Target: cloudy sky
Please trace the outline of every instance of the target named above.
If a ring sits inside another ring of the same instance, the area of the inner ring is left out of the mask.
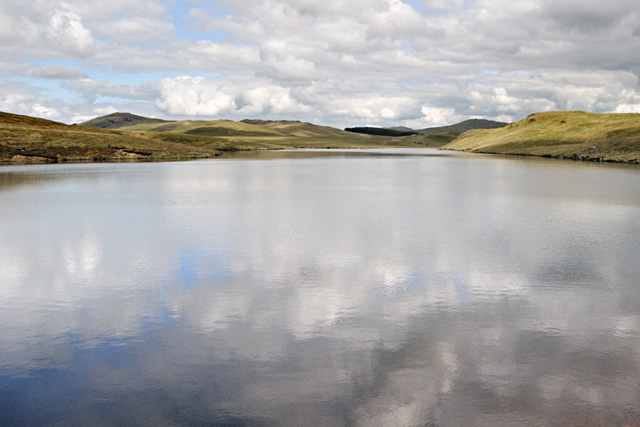
[[[339,127],[363,125],[424,127],[447,124],[473,117],[512,121],[537,111],[578,109],[595,112],[640,112],[640,4],[635,0],[284,0],[113,0],[95,3],[84,0],[0,0],[0,110],[71,123],[118,111],[168,119],[196,118],[201,119],[294,119]]]

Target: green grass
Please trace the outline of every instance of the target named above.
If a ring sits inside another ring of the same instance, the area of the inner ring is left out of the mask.
[[[562,111],[532,114],[525,119],[510,124],[503,128],[483,130],[474,130],[466,132],[450,143],[442,147],[443,149],[489,153],[567,158],[582,160],[636,163],[640,162],[640,114],[597,114],[578,111]]]

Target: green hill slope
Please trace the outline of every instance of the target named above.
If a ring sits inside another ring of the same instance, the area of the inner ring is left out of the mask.
[[[452,142],[442,147],[443,149],[489,153],[568,158],[579,160],[606,161],[636,163],[640,162],[640,114],[597,114],[578,111],[560,111],[533,114],[523,120],[512,123],[503,128],[467,131]]]
[[[98,161],[139,160],[163,160],[213,157],[220,154],[219,151],[187,144],[159,140],[116,130],[110,130],[93,127],[70,125],[32,117],[0,112],[0,163],[22,163]]]
[[[153,124],[166,123],[167,121],[159,119],[149,118],[128,113],[122,113],[119,112],[100,117],[78,124],[84,126],[95,127],[107,129],[113,129],[142,124]]]

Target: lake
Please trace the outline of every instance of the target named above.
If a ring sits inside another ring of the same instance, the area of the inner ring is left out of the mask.
[[[354,426],[636,425],[640,424],[640,167],[466,154],[421,149],[240,153],[235,157],[193,162],[0,166],[0,425],[179,426],[183,425]]]

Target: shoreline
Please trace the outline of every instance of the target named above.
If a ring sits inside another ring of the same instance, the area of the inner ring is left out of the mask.
[[[472,153],[494,155],[514,157],[522,157],[548,159],[563,160],[567,160],[576,162],[595,163],[605,163],[631,165],[640,165],[640,160],[636,158],[625,160],[608,158],[604,156],[595,157],[585,156],[580,153],[576,153],[570,156],[563,154],[556,155],[548,153],[544,154],[535,154],[520,152],[507,152],[491,151],[454,149],[450,148],[441,147],[437,150],[466,153]]]
[[[285,147],[262,149],[223,150],[205,155],[167,156],[157,156],[147,152],[136,150],[113,147],[111,155],[103,155],[92,157],[65,157],[49,154],[30,152],[17,151],[12,157],[0,159],[0,166],[59,164],[117,163],[154,162],[173,162],[210,159],[225,157],[225,154],[243,152],[243,153],[305,149],[309,149],[311,147]],[[562,155],[521,153],[475,150],[465,150],[442,147],[398,146],[388,146],[382,148],[403,148],[434,149],[451,152],[481,154],[501,156],[564,160],[576,162],[617,164],[635,166],[640,165],[640,161],[636,158],[628,160],[613,159],[602,156],[598,157],[592,157],[576,154],[572,156]],[[325,147],[312,147],[313,149],[326,150],[339,150],[345,147],[339,147],[323,146]],[[363,146],[361,147],[351,147],[351,149],[365,150],[378,147]]]
[[[223,157],[227,154],[240,152],[244,153],[304,149],[335,150],[345,149],[346,147],[326,145],[314,147],[280,147],[245,149],[235,149],[217,150],[210,152],[185,155],[159,155],[146,151],[121,147],[89,150],[82,155],[74,148],[61,148],[57,150],[41,150],[37,149],[25,150],[4,147],[4,157],[0,159],[0,166],[29,165],[87,163],[166,162],[212,159]],[[620,164],[638,166],[640,161],[637,157],[628,160],[611,158],[604,156],[587,156],[577,153],[572,155],[544,153],[536,154],[521,152],[503,152],[492,150],[470,149],[455,149],[444,146],[438,147],[433,147],[414,145],[404,145],[400,144],[381,147],[374,147],[366,145],[358,147],[350,147],[348,149],[397,148],[435,149],[442,151],[503,156],[563,160],[578,162]]]
[[[5,157],[0,159],[0,166],[48,164],[96,163],[146,162],[167,162],[201,160],[219,158],[231,153],[245,153],[271,151],[314,149],[323,150],[335,150],[352,149],[363,150],[383,148],[406,148],[433,149],[438,147],[431,147],[415,145],[393,145],[379,146],[365,145],[348,147],[328,144],[323,144],[316,146],[283,146],[264,148],[242,149],[219,149],[209,152],[187,155],[157,155],[153,153],[140,150],[117,147],[95,150],[90,155],[80,156],[69,155],[65,156],[59,153],[66,149],[42,151],[37,149],[27,150],[11,149],[10,157],[6,156],[8,150],[4,150]]]

